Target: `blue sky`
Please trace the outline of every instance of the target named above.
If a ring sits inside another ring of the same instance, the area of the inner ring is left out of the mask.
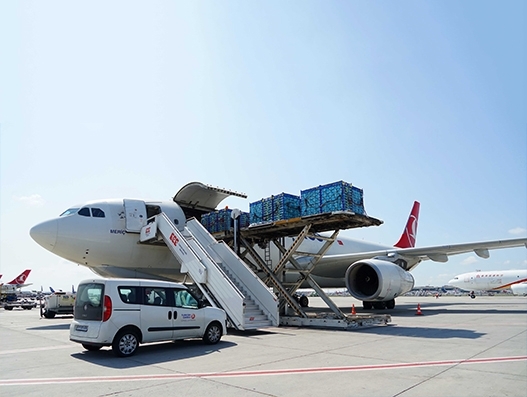
[[[92,273],[47,252],[30,239],[28,231],[36,223],[56,216],[68,207],[88,200],[119,197],[169,199],[185,184],[194,180],[247,193],[248,200],[233,198],[224,203],[248,211],[250,202],[281,192],[297,194],[303,189],[344,179],[364,189],[366,212],[385,221],[381,227],[343,231],[341,235],[391,245],[397,241],[414,200],[422,202],[417,246],[425,246],[527,236],[527,104],[526,3],[521,1],[367,1],[257,1],[187,2],[183,1],[0,2],[0,271],[8,281],[25,268],[33,268],[29,282],[66,289]],[[456,274],[477,269],[527,268],[526,248],[493,251],[488,261],[469,255],[452,257],[447,264],[424,262],[414,272],[417,284],[443,284]]]

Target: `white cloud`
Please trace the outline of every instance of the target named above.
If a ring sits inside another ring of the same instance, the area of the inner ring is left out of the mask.
[[[35,207],[39,207],[43,206],[45,202],[43,198],[39,195],[38,194],[34,194],[30,196],[23,196],[19,197],[15,196],[14,199],[28,206]]]
[[[461,262],[462,265],[471,265],[478,262],[478,260],[475,256],[472,256],[468,257]]]
[[[509,234],[518,235],[522,235],[527,234],[527,229],[520,227],[515,227],[517,228],[510,229],[508,232]]]

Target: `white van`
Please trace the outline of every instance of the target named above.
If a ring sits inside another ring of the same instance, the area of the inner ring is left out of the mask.
[[[226,314],[222,309],[206,306],[183,284],[143,279],[91,279],[82,281],[78,287],[74,309],[74,319],[70,326],[70,340],[81,344],[86,350],[95,351],[104,346],[111,346],[116,356],[125,357],[133,355],[141,343],[176,340],[200,337],[206,344],[214,344],[220,341],[222,335],[226,334]]]

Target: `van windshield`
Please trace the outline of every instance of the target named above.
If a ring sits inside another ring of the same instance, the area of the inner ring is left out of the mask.
[[[101,321],[103,314],[103,307],[104,285],[97,283],[80,284],[76,296],[74,311],[74,318],[78,320],[88,320]]]

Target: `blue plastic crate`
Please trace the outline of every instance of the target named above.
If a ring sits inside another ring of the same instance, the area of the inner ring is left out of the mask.
[[[221,209],[223,210],[216,211],[217,215],[217,221],[215,229],[215,232],[219,232],[228,231],[233,229],[233,220],[231,216],[232,210],[230,209]]]
[[[301,213],[300,208],[300,198],[301,197],[285,193],[278,194],[280,195],[273,196],[273,205],[272,212],[271,216],[273,221],[289,219],[299,217]]]
[[[250,204],[250,223],[253,224],[263,222],[263,202],[264,201],[260,200],[259,201],[251,203]]]
[[[250,214],[246,212],[242,212],[239,217],[239,227],[242,228],[246,228],[249,226],[250,222]]]
[[[300,197],[286,193],[282,193],[277,195],[262,199],[256,202],[250,204],[250,224],[256,223],[269,222],[300,217]]]
[[[330,184],[324,185],[301,191],[301,215],[305,216],[338,211],[351,211],[361,215],[365,214],[363,202],[363,194],[362,190],[353,186],[349,183],[343,181],[339,181]]]
[[[211,215],[210,213],[206,213],[201,216],[201,220],[200,221],[203,226],[210,232],[211,230]]]

